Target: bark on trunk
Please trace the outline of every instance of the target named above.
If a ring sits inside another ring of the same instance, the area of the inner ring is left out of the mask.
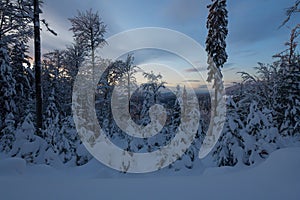
[[[37,135],[42,137],[42,132],[41,134],[43,118],[42,117],[42,99],[41,78],[41,50],[40,31],[39,10],[39,2],[38,0],[34,0],[34,17],[33,21],[34,25],[34,43],[35,67],[35,74],[36,104],[36,133]]]

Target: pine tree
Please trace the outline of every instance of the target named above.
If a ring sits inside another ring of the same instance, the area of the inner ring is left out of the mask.
[[[227,119],[223,129],[222,134],[218,142],[213,151],[213,156],[215,161],[218,166],[233,166],[238,163],[243,165],[244,149],[244,140],[242,135],[241,135],[244,129],[244,124],[241,118],[239,110],[240,110],[239,105],[240,104],[236,104],[234,100],[230,96],[227,100]]]
[[[226,0],[212,0],[212,4],[208,5],[209,10],[209,14],[207,20],[208,35],[206,41],[206,50],[208,54],[208,56],[212,59],[215,64],[217,68],[218,69],[213,69],[209,67],[209,75],[208,80],[211,81],[216,72],[214,71],[216,70],[220,72],[220,68],[223,67],[223,66],[226,61],[228,56],[226,52],[226,39],[228,32],[227,26],[228,24],[227,16],[228,14],[226,7]]]
[[[246,154],[244,160],[245,164],[249,165],[264,159],[272,152],[278,148],[276,143],[280,136],[278,130],[273,123],[272,110],[264,107],[260,108],[257,102],[253,101],[250,105],[249,112],[246,122],[245,131],[243,136],[244,138],[245,152]]]
[[[8,113],[10,114],[7,114],[5,119],[4,121],[4,125],[5,125],[3,129],[1,129],[0,136],[0,152],[3,152],[8,153],[12,150],[13,144],[15,140],[15,118],[13,114],[12,113]]]
[[[56,50],[53,51],[46,54],[44,54],[42,74],[43,82],[43,102],[44,112],[46,108],[49,104],[48,99],[52,92],[56,100],[58,109],[62,114],[65,113],[65,107],[63,107],[67,101],[68,97],[69,99],[71,94],[70,88],[71,88],[67,81],[65,80],[64,61],[64,51]]]
[[[15,97],[16,93],[16,81],[14,77],[13,76],[13,71],[11,66],[10,65],[10,60],[9,55],[7,50],[3,45],[1,49],[0,47],[0,97],[1,95],[0,104],[0,108],[1,112],[0,119],[0,126],[1,130],[6,127],[5,121],[7,117],[7,115],[16,113]]]
[[[59,111],[57,107],[57,100],[55,97],[55,92],[53,87],[50,94],[49,93],[48,101],[48,105],[46,109],[45,116],[44,128],[45,132],[45,138],[48,142],[48,143],[54,147],[56,144],[56,138],[58,134],[59,136],[60,126],[60,119],[61,119]]]
[[[211,93],[212,108],[211,123],[208,130],[207,136],[203,144],[206,146],[212,146],[216,142],[216,138],[214,138],[214,134],[217,130],[217,127],[222,126],[223,122],[220,116],[224,116],[224,112],[223,108],[225,107],[224,102],[223,92],[224,88],[223,83],[221,69],[227,60],[226,45],[226,39],[228,32],[227,26],[228,24],[227,16],[228,14],[226,7],[226,0],[212,0],[212,4],[208,5],[209,10],[209,14],[207,20],[207,25],[208,33],[206,41],[206,49],[208,56],[208,76],[207,81],[213,83],[214,92]],[[214,119],[218,116],[218,120]],[[203,152],[199,152],[199,157],[201,153]]]
[[[44,156],[46,145],[45,141],[41,138],[35,135],[35,127],[33,122],[33,118],[31,114],[28,114],[25,118],[21,125],[17,128],[15,138],[16,136],[16,139],[13,145],[11,152],[12,157],[17,157],[25,159],[28,163],[37,163],[39,164],[44,163]]]
[[[11,66],[13,66],[13,76],[15,77],[16,81],[16,93],[15,97],[16,107],[17,110],[15,114],[17,124],[23,121],[26,115],[26,111],[31,110],[31,112],[35,109],[30,107],[30,106],[34,104],[33,98],[34,88],[33,90],[34,78],[34,73],[31,68],[30,66],[28,53],[28,45],[23,42],[19,42],[14,45],[12,50],[11,53]]]
[[[17,89],[19,89],[16,81],[19,77],[17,76],[16,72],[20,75],[24,77],[26,75],[22,75],[22,71],[18,72],[15,70],[17,66],[15,66],[15,58],[21,58],[26,53],[24,48],[22,49],[31,36],[31,24],[32,11],[30,1],[26,0],[14,1],[16,0],[9,0],[5,1],[0,1],[0,11],[1,15],[0,22],[0,60],[1,68],[0,91],[1,95],[0,106],[1,111],[0,122],[0,128],[3,128],[1,124],[4,122],[5,118],[8,113],[13,113],[16,118],[16,123],[18,123],[19,117],[17,114],[19,105],[15,103],[19,103],[17,99]],[[16,46],[19,46],[19,48],[16,52]]]

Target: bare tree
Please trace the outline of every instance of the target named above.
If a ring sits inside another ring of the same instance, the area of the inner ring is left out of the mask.
[[[132,55],[128,55],[126,60],[125,63],[124,68],[123,66],[124,73],[126,77],[127,96],[129,104],[129,108],[128,108],[130,111],[130,98],[131,88],[136,82],[136,77],[135,79],[134,75],[137,71],[138,67],[135,65],[133,65],[134,57]]]
[[[70,28],[71,32],[72,30],[74,34],[75,41],[82,45],[87,51],[91,51],[92,68],[92,72],[94,75],[95,63],[95,52],[96,48],[100,47],[100,46],[105,44],[104,34],[106,33],[106,26],[99,16],[98,12],[94,13],[91,9],[89,11],[83,12],[78,11],[78,15],[76,17],[72,18],[69,19],[72,24],[72,28]]]
[[[287,18],[284,20],[280,27],[284,26],[291,18],[293,14],[298,13],[300,12],[300,0],[296,0],[293,6],[292,6],[288,8],[287,7],[286,14]]]

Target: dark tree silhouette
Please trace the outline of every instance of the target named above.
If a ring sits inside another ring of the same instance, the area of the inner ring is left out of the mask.
[[[34,51],[35,59],[34,57],[35,62],[34,64],[35,74],[36,104],[36,134],[40,136],[42,136],[42,135],[41,131],[43,122],[42,119],[43,115],[42,114],[42,100],[41,79],[41,50],[40,29],[40,22],[39,17],[40,11],[39,6],[39,2],[38,0],[34,0],[34,16],[33,20],[34,26]]]

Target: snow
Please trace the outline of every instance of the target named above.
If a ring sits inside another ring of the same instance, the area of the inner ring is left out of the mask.
[[[272,153],[266,161],[258,165],[250,167],[243,166],[233,167],[209,168],[202,170],[194,170],[182,172],[180,174],[168,169],[146,174],[125,174],[106,168],[94,159],[84,166],[78,167],[71,167],[55,168],[44,165],[26,165],[23,159],[15,158],[6,158],[0,160],[0,187],[1,199],[9,200],[12,199],[41,199],[45,200],[56,199],[121,199],[125,200],[130,199],[173,199],[242,199],[270,199],[274,200],[279,199],[300,200],[300,147],[277,150]]]

